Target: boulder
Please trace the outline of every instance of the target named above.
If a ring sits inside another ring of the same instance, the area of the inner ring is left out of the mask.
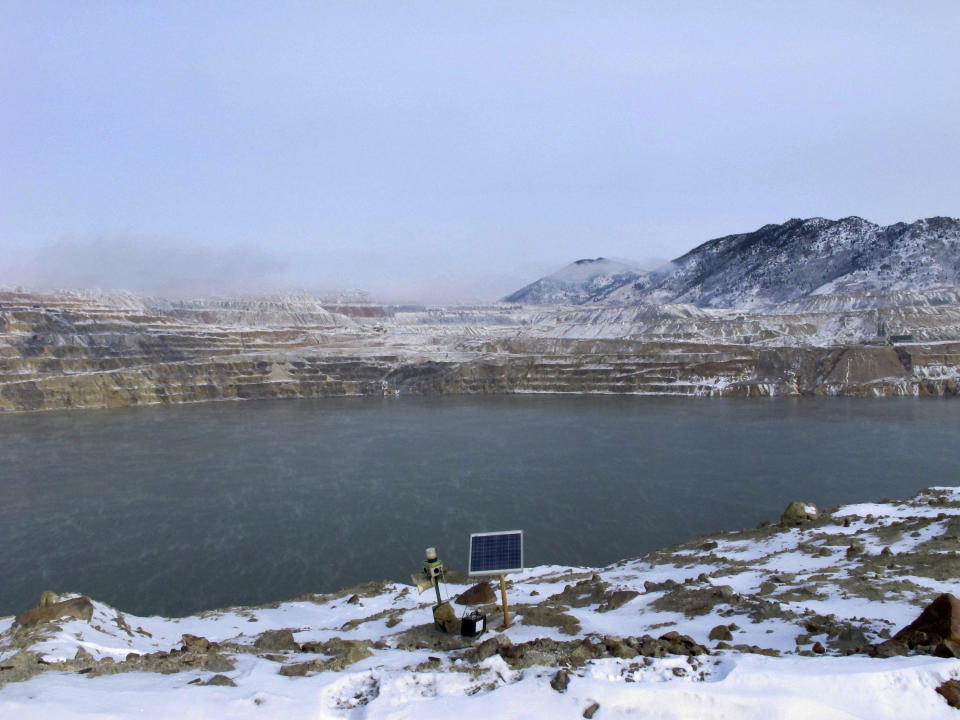
[[[792,501],[783,512],[780,519],[780,524],[787,526],[794,526],[818,518],[819,512],[815,504],[808,502]]]
[[[15,619],[15,624],[25,627],[66,617],[70,617],[88,621],[92,618],[93,610],[93,605],[89,598],[82,596],[44,606],[41,606],[17,615]]]
[[[496,602],[496,595],[493,588],[489,582],[480,582],[462,593],[456,598],[455,603],[462,605],[476,605]]]
[[[48,607],[60,602],[61,598],[56,592],[48,590],[41,593],[39,604],[39,608]]]
[[[201,636],[197,636],[190,634],[183,634],[181,640],[183,646],[185,650],[196,652],[206,652],[210,649],[211,645],[210,641],[206,638]]]
[[[236,683],[230,678],[221,674],[216,674],[202,684],[208,686],[213,686],[236,687]]]
[[[857,627],[850,625],[845,625],[840,629],[835,638],[831,638],[828,642],[829,646],[833,649],[843,651],[860,651],[870,646],[870,642],[862,631]]]
[[[906,644],[911,649],[922,647],[937,646],[946,640],[960,643],[960,599],[949,593],[944,593],[931,602],[912,623],[899,631],[893,636],[893,640]]]
[[[712,628],[707,639],[711,640],[728,641],[732,640],[732,633],[727,625],[719,625]]]
[[[567,669],[559,669],[550,682],[551,687],[557,692],[562,693],[567,689],[569,682],[569,675]]]
[[[869,652],[872,657],[881,658],[886,658],[908,654],[909,648],[905,643],[891,639],[887,640],[872,647]]]
[[[943,696],[948,704],[954,708],[960,709],[960,681],[951,679],[946,681],[936,688],[936,692]]]
[[[295,642],[291,629],[281,629],[279,630],[269,630],[260,634],[254,644],[254,647],[259,650],[272,652],[283,651],[289,651],[300,652],[300,646]]]

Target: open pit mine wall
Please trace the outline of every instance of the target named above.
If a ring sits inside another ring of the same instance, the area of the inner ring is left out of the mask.
[[[4,358],[0,372],[0,411],[29,411],[77,408],[96,408],[260,398],[454,394],[565,393],[656,394],[716,397],[824,395],[871,396],[956,396],[960,374],[960,343],[890,347],[864,345],[827,348],[773,348],[662,342],[542,340],[522,340],[480,343],[460,354],[468,360],[408,360],[395,355],[333,356],[301,349],[285,352],[241,353],[177,359],[138,357],[138,362],[119,366],[103,358],[71,356],[68,370],[53,357]]]

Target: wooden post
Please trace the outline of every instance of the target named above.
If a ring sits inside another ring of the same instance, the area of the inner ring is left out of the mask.
[[[500,576],[500,586],[502,598],[503,616],[503,627],[506,628],[510,627],[506,589],[505,575],[501,574]]]

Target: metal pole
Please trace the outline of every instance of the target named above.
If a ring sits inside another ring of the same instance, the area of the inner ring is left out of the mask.
[[[437,599],[437,603],[439,606],[443,602],[441,597],[441,593],[439,585],[439,579],[435,578],[433,581]]]
[[[503,627],[506,628],[510,627],[506,589],[505,577],[502,573],[499,577],[500,579],[500,586],[502,598],[503,616]]]

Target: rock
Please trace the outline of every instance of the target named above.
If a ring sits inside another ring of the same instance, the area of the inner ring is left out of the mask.
[[[845,651],[857,651],[869,647],[870,643],[864,634],[859,628],[852,626],[845,626],[839,632],[836,638],[829,641],[830,648]]]
[[[628,590],[616,590],[605,594],[606,601],[600,605],[597,612],[608,612],[617,609],[621,607],[639,595],[638,591]]]
[[[673,654],[690,656],[708,653],[707,649],[697,643],[689,636],[683,635],[676,631],[669,631],[658,639],[667,643],[667,651]]]
[[[909,650],[908,646],[904,643],[896,640],[891,639],[883,642],[872,647],[870,651],[870,655],[877,658],[886,658],[908,654]]]
[[[217,686],[236,687],[236,683],[230,678],[221,674],[216,674],[203,684],[207,686]]]
[[[288,677],[304,677],[313,667],[313,661],[288,664],[282,666],[279,671],[280,675]]]
[[[575,635],[580,631],[581,627],[579,620],[575,617],[564,612],[564,608],[550,607],[546,605],[535,605],[518,609],[523,625],[532,625],[546,627],[556,627],[562,634]]]
[[[812,652],[818,654],[824,654],[826,650],[824,646],[817,640],[812,647]]]
[[[862,541],[858,540],[852,540],[845,554],[846,558],[849,560],[853,559],[864,552],[864,545]]]
[[[461,630],[461,622],[453,608],[448,601],[433,607],[433,615],[436,625],[447,633],[453,635],[459,635]]]
[[[616,636],[606,635],[603,639],[604,646],[610,655],[623,659],[632,659],[638,655],[638,651],[625,642],[623,638]]]
[[[460,594],[455,600],[456,603],[462,605],[474,605],[492,603],[496,602],[496,596],[493,586],[488,582],[480,582]]]
[[[322,644],[320,651],[333,657],[324,662],[324,669],[340,670],[347,666],[373,655],[371,640],[345,640],[335,636]]]
[[[53,591],[48,590],[41,593],[38,607],[45,608],[56,604],[61,601],[59,594]]]
[[[566,669],[560,669],[553,677],[550,682],[551,687],[556,691],[562,693],[566,691],[569,683],[569,675]]]
[[[936,645],[930,654],[938,657],[949,658],[960,658],[960,643],[946,638]]]
[[[717,548],[719,544],[715,541],[705,541],[701,546],[701,550],[709,551]]]
[[[181,639],[184,649],[187,650],[199,652],[207,652],[210,648],[211,644],[209,640],[205,637],[188,634],[184,634]]]
[[[71,617],[90,622],[93,612],[93,605],[89,598],[82,596],[44,606],[38,607],[17,615],[15,619],[15,624],[25,627],[47,622],[64,617]]]
[[[655,583],[651,581],[645,581],[644,585],[645,590],[647,593],[675,589],[679,584],[670,579],[668,579],[659,583]]]
[[[781,514],[780,525],[791,526],[800,525],[808,521],[816,519],[819,514],[817,507],[812,503],[808,502],[792,501]]]
[[[953,679],[946,681],[936,688],[936,692],[943,696],[948,704],[954,708],[960,709],[960,681]]]
[[[235,669],[235,665],[233,661],[226,657],[217,653],[209,653],[204,664],[204,669],[213,672],[221,672],[230,671]]]
[[[893,640],[902,642],[912,649],[926,645],[937,645],[945,639],[960,643],[960,599],[949,593],[944,593],[931,602],[912,623],[899,631],[893,636]]]
[[[259,650],[272,652],[281,651],[289,651],[300,652],[300,646],[295,642],[291,629],[282,629],[278,630],[269,630],[260,634],[253,646]]]
[[[727,625],[718,625],[712,628],[708,636],[709,640],[728,641],[732,640],[732,634]]]
[[[768,581],[762,581],[759,587],[760,594],[769,594],[775,591],[777,587],[775,583]]]
[[[350,597],[347,601],[348,604],[360,604],[360,599],[359,595],[355,594],[350,596]]]
[[[589,719],[593,717],[596,712],[599,708],[599,703],[593,701],[587,706],[583,712],[583,717]]]
[[[90,652],[83,647],[78,647],[74,656],[74,660],[84,662],[93,662],[94,658]]]
[[[475,649],[477,662],[480,662],[498,653],[502,640],[500,639],[504,636],[496,636],[483,641]]]

